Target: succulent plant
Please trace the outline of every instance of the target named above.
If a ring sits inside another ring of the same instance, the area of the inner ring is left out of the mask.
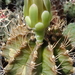
[[[34,30],[35,34],[35,35],[37,42],[42,42],[44,38],[45,33],[45,29],[48,27],[52,17],[51,8],[51,4],[50,0],[37,0],[39,1],[35,0],[30,0],[32,1],[28,0],[24,0],[24,6],[23,11],[27,25]]]
[[[64,30],[62,35],[62,30],[60,30],[61,22],[60,24],[57,20],[56,22],[57,22],[56,26],[59,28],[53,29],[50,25],[49,27],[52,16],[51,9],[50,10],[51,6],[50,0],[25,0],[24,8],[23,12],[25,17],[26,23],[26,25],[23,25],[23,23],[18,24],[20,25],[13,26],[10,30],[10,35],[8,39],[7,37],[6,45],[5,43],[2,47],[2,55],[3,55],[5,59],[8,63],[4,68],[3,70],[4,70],[5,75],[67,75],[72,74],[73,70],[73,60],[70,56],[69,54],[71,47],[72,46],[68,45],[69,43],[72,44],[65,38],[68,31],[68,29]],[[60,22],[60,17],[59,20]],[[47,27],[47,31],[46,29]],[[68,38],[70,38],[69,36]]]
[[[34,37],[34,33],[32,31],[28,30],[27,26],[23,25],[19,25],[21,26],[17,26],[16,28],[12,28],[11,35],[8,39],[6,44],[2,46],[2,52],[3,50],[2,54],[5,58],[5,60],[9,63],[5,66],[7,67],[4,67],[4,71],[6,75],[11,75],[9,74],[14,75],[55,75],[60,74],[58,75],[63,74],[61,75],[71,74],[72,72],[73,66],[72,66],[73,64],[72,59],[73,58],[69,57],[68,52],[69,52],[66,48],[64,43],[60,41],[62,41],[63,40],[59,40],[60,42],[53,45],[49,43],[49,44],[46,45],[45,43],[36,45],[35,37],[34,39],[31,37]]]
[[[69,25],[68,23],[68,27],[67,25],[65,29],[64,27],[63,34],[64,35],[69,38],[69,42],[70,40],[72,45],[74,48],[75,42],[75,37],[74,33],[75,33],[74,29],[75,27],[75,23],[70,23]]]
[[[11,36],[12,37],[8,38],[7,44],[2,48],[3,50],[3,55],[8,63],[8,65],[4,68],[7,75],[11,75],[9,74],[14,75],[20,75],[18,74],[23,75],[26,74],[25,73],[25,71],[24,72],[21,71],[25,70],[26,67],[26,64],[25,64],[28,60],[28,58],[33,49],[34,45],[34,43],[31,43],[31,47],[30,44],[29,42],[28,44],[29,40],[27,42],[27,40],[29,37],[29,33],[27,29],[26,30],[26,26],[25,28],[22,24],[22,26],[18,26],[17,28],[12,29]],[[28,63],[27,65],[29,65]],[[24,74],[21,74],[23,73],[24,73]]]
[[[64,5],[64,12],[67,16],[71,18],[75,18],[75,3],[74,5],[75,2],[69,1],[67,2],[65,2]]]

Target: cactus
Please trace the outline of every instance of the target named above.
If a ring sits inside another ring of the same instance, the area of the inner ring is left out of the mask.
[[[66,50],[66,49],[63,43],[62,42],[58,49],[57,48],[55,52],[57,52],[58,58],[58,62],[62,65],[58,66],[60,67],[59,70],[61,67],[62,71],[61,69],[62,72],[62,75],[71,74],[73,71],[73,65],[72,67],[73,63],[73,59],[70,57],[69,56],[69,50]]]
[[[73,68],[73,61],[69,54],[71,46],[67,46],[66,48],[66,45],[68,45],[68,39],[67,41],[64,41],[66,35],[69,29],[69,27],[66,30],[65,28],[62,35],[62,31],[60,29],[61,23],[58,22],[62,20],[59,18],[58,19],[58,21],[56,21],[56,25],[54,27],[58,27],[56,28],[52,28],[52,26],[49,24],[52,18],[52,15],[51,4],[50,0],[25,0],[24,4],[24,8],[23,12],[25,17],[26,25],[23,25],[21,22],[18,26],[17,24],[14,28],[14,26],[10,29],[9,34],[11,36],[7,36],[10,38],[7,38],[6,44],[2,45],[2,55],[3,55],[5,59],[8,63],[4,68],[3,70],[4,70],[5,75],[67,75],[72,74]],[[72,40],[71,39],[71,43],[69,42],[71,44],[72,44]],[[61,16],[56,15],[58,16],[56,17],[60,17]],[[69,24],[68,26],[69,26],[72,28]],[[72,37],[68,37],[69,39]],[[72,36],[73,38],[75,37],[73,36]],[[72,32],[73,33],[74,29]]]
[[[57,67],[55,61],[55,57],[53,53],[53,50],[52,45],[49,45],[44,49],[43,54],[43,60],[42,67],[43,71],[42,69],[42,75],[57,75]]]
[[[72,57],[71,59],[67,53],[67,52],[66,48],[62,45],[61,39],[60,43],[56,42],[58,43],[54,45],[50,44],[46,45],[44,42],[43,45],[39,44],[37,46],[35,39],[36,38],[32,39],[32,35],[34,38],[34,34],[33,32],[28,30],[26,26],[22,25],[19,26],[15,27],[17,28],[12,28],[11,34],[7,41],[6,45],[3,45],[2,48],[3,51],[2,54],[5,58],[5,59],[8,63],[4,69],[6,75],[11,75],[9,74],[14,75],[55,75],[60,74],[58,75],[63,74],[61,75],[71,74],[72,71],[71,71],[73,68]],[[58,59],[55,58],[58,56]],[[57,66],[61,65],[60,66],[60,67]]]
[[[67,16],[71,18],[75,18],[75,6],[74,2],[70,1],[65,3],[64,4],[64,12]]]
[[[25,28],[27,27],[22,26],[18,26],[18,27],[13,30],[12,31],[10,39],[9,37],[7,43],[2,49],[3,49],[3,56],[5,56],[6,60],[8,63],[8,64],[5,68],[6,73],[9,75],[11,74],[12,75],[20,75],[18,74],[23,75],[26,74],[25,73],[25,71],[23,72],[22,71],[25,70],[27,65],[29,64],[26,65],[25,63],[26,63],[31,52],[35,44],[36,43],[32,43],[31,42],[31,47],[29,42],[28,44],[29,41],[27,40],[30,36],[27,35],[29,34],[27,29]],[[21,73],[20,70],[21,70],[22,70]],[[15,29],[15,33],[14,31]],[[21,74],[23,73],[24,73],[24,74]],[[26,35],[28,36],[25,36]]]
[[[70,23],[69,25],[68,23],[68,27],[67,25],[65,29],[64,27],[63,34],[64,35],[68,38],[69,38],[69,42],[70,41],[72,46],[74,47],[75,43],[75,38],[74,34],[75,30],[74,32],[75,24],[75,23]]]
[[[37,42],[42,42],[44,38],[45,33],[45,29],[49,26],[50,21],[52,17],[52,14],[50,8],[51,10],[51,4],[50,0],[40,0],[42,1],[38,0],[39,1],[35,0],[30,0],[32,1],[27,0],[29,1],[25,0],[24,4],[25,2],[23,11],[27,25],[34,30],[35,34],[35,35]],[[33,15],[34,15],[34,16],[33,17]],[[43,31],[43,32],[42,33],[42,31]]]

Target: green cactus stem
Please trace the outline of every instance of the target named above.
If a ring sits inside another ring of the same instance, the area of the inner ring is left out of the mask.
[[[63,73],[62,71],[62,74],[67,75],[65,74],[70,74],[74,71],[72,71],[73,69],[73,65],[72,67],[73,63],[73,59],[69,56],[69,51],[65,49],[63,45],[61,44],[60,48],[58,50],[58,56],[59,58],[58,59],[61,65]]]
[[[42,74],[40,75],[57,75],[57,67],[55,63],[55,56],[53,54],[53,49],[52,45],[49,45],[49,46],[45,48],[43,52],[43,56],[42,69]]]
[[[37,75],[40,75],[41,73],[42,68],[41,70],[41,64],[40,63],[42,62],[41,58],[42,58],[41,54],[42,56],[42,51],[41,44],[37,45],[36,45],[33,50],[29,57],[28,62],[27,60],[27,64],[28,64],[30,65],[26,67],[26,75],[35,75],[33,74]]]
[[[8,63],[8,64],[5,68],[5,73],[8,75],[25,75],[26,74],[25,69],[26,71],[26,67],[27,65],[26,64],[28,60],[30,55],[36,44],[34,43],[36,42],[29,42],[29,40],[30,36],[27,34],[31,34],[27,32],[29,31],[28,30],[26,31],[22,31],[27,28],[23,26],[17,26],[14,31],[13,29],[11,35],[10,39],[8,39],[6,45],[5,44],[2,48],[3,52],[2,54],[5,58]]]
[[[75,4],[69,1],[69,2],[64,3],[64,12],[67,16],[68,14],[68,17],[73,18],[75,18]]]
[[[69,38],[69,40],[74,48],[75,44],[75,34],[74,36],[75,32],[75,23],[70,23],[69,25],[68,23],[68,27],[67,25],[65,29],[64,27],[63,34],[64,36],[68,38]]]
[[[72,73],[73,65],[72,67],[73,62],[72,64],[72,59],[69,57],[68,52],[64,46],[63,47],[62,42],[61,40],[59,44],[58,41],[56,44],[52,45],[48,42],[50,44],[40,43],[36,43],[35,39],[32,39],[32,35],[34,38],[34,32],[33,34],[30,29],[30,32],[28,28],[26,27],[28,26],[21,25],[22,26],[18,26],[14,28],[12,28],[10,35],[10,36],[7,41],[5,45],[3,45],[2,50],[3,52],[2,53],[5,58],[5,59],[8,63],[4,68],[5,74],[8,75],[61,75],[58,73],[61,73],[65,75],[67,74],[71,74]],[[56,56],[58,56],[58,59],[56,59]],[[59,68],[58,66],[60,65],[61,67]],[[61,69],[61,71],[58,70]]]

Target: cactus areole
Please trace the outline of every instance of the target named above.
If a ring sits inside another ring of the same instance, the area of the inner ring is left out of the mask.
[[[44,38],[45,30],[49,25],[50,22],[52,17],[51,8],[51,4],[50,0],[24,0],[24,5],[23,12],[25,19],[27,25],[31,28],[32,28],[35,33],[35,37],[37,42],[42,42]]]

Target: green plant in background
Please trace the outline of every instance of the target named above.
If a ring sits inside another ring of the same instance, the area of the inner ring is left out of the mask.
[[[69,29],[69,27],[63,31],[63,34],[62,33],[62,32],[58,26],[58,24],[56,24],[58,28],[56,29],[52,29],[49,24],[50,24],[51,18],[52,20],[51,4],[50,0],[26,0],[24,1],[24,5],[23,12],[25,17],[26,25],[24,25],[21,23],[22,24],[11,28],[10,33],[10,35],[8,39],[7,40],[6,44],[2,46],[2,54],[5,58],[5,59],[8,63],[4,68],[5,75],[67,75],[72,74],[73,68],[73,59],[69,56],[70,48],[68,47],[72,47],[68,44],[71,43],[66,39],[67,40],[63,40],[66,38],[62,35],[65,34],[66,35]],[[56,42],[52,42],[51,37],[48,37],[48,35],[55,36],[55,35],[59,36]],[[48,28],[47,30],[46,32],[46,28]],[[48,27],[49,25],[49,29]],[[73,31],[72,32],[73,34]],[[52,34],[54,35],[51,35]],[[74,36],[73,37],[74,39]]]
[[[75,18],[75,3],[74,5],[75,2],[70,1],[65,3],[64,4],[64,12],[67,16],[68,14],[68,17],[73,18]]]
[[[7,5],[12,2],[10,1],[12,0],[5,0],[6,5]]]
[[[72,23],[68,24],[68,25],[65,29],[64,27],[63,34],[64,35],[70,39],[68,40],[70,40],[73,47],[74,47],[75,43],[75,34],[74,36],[75,30],[75,23]]]

